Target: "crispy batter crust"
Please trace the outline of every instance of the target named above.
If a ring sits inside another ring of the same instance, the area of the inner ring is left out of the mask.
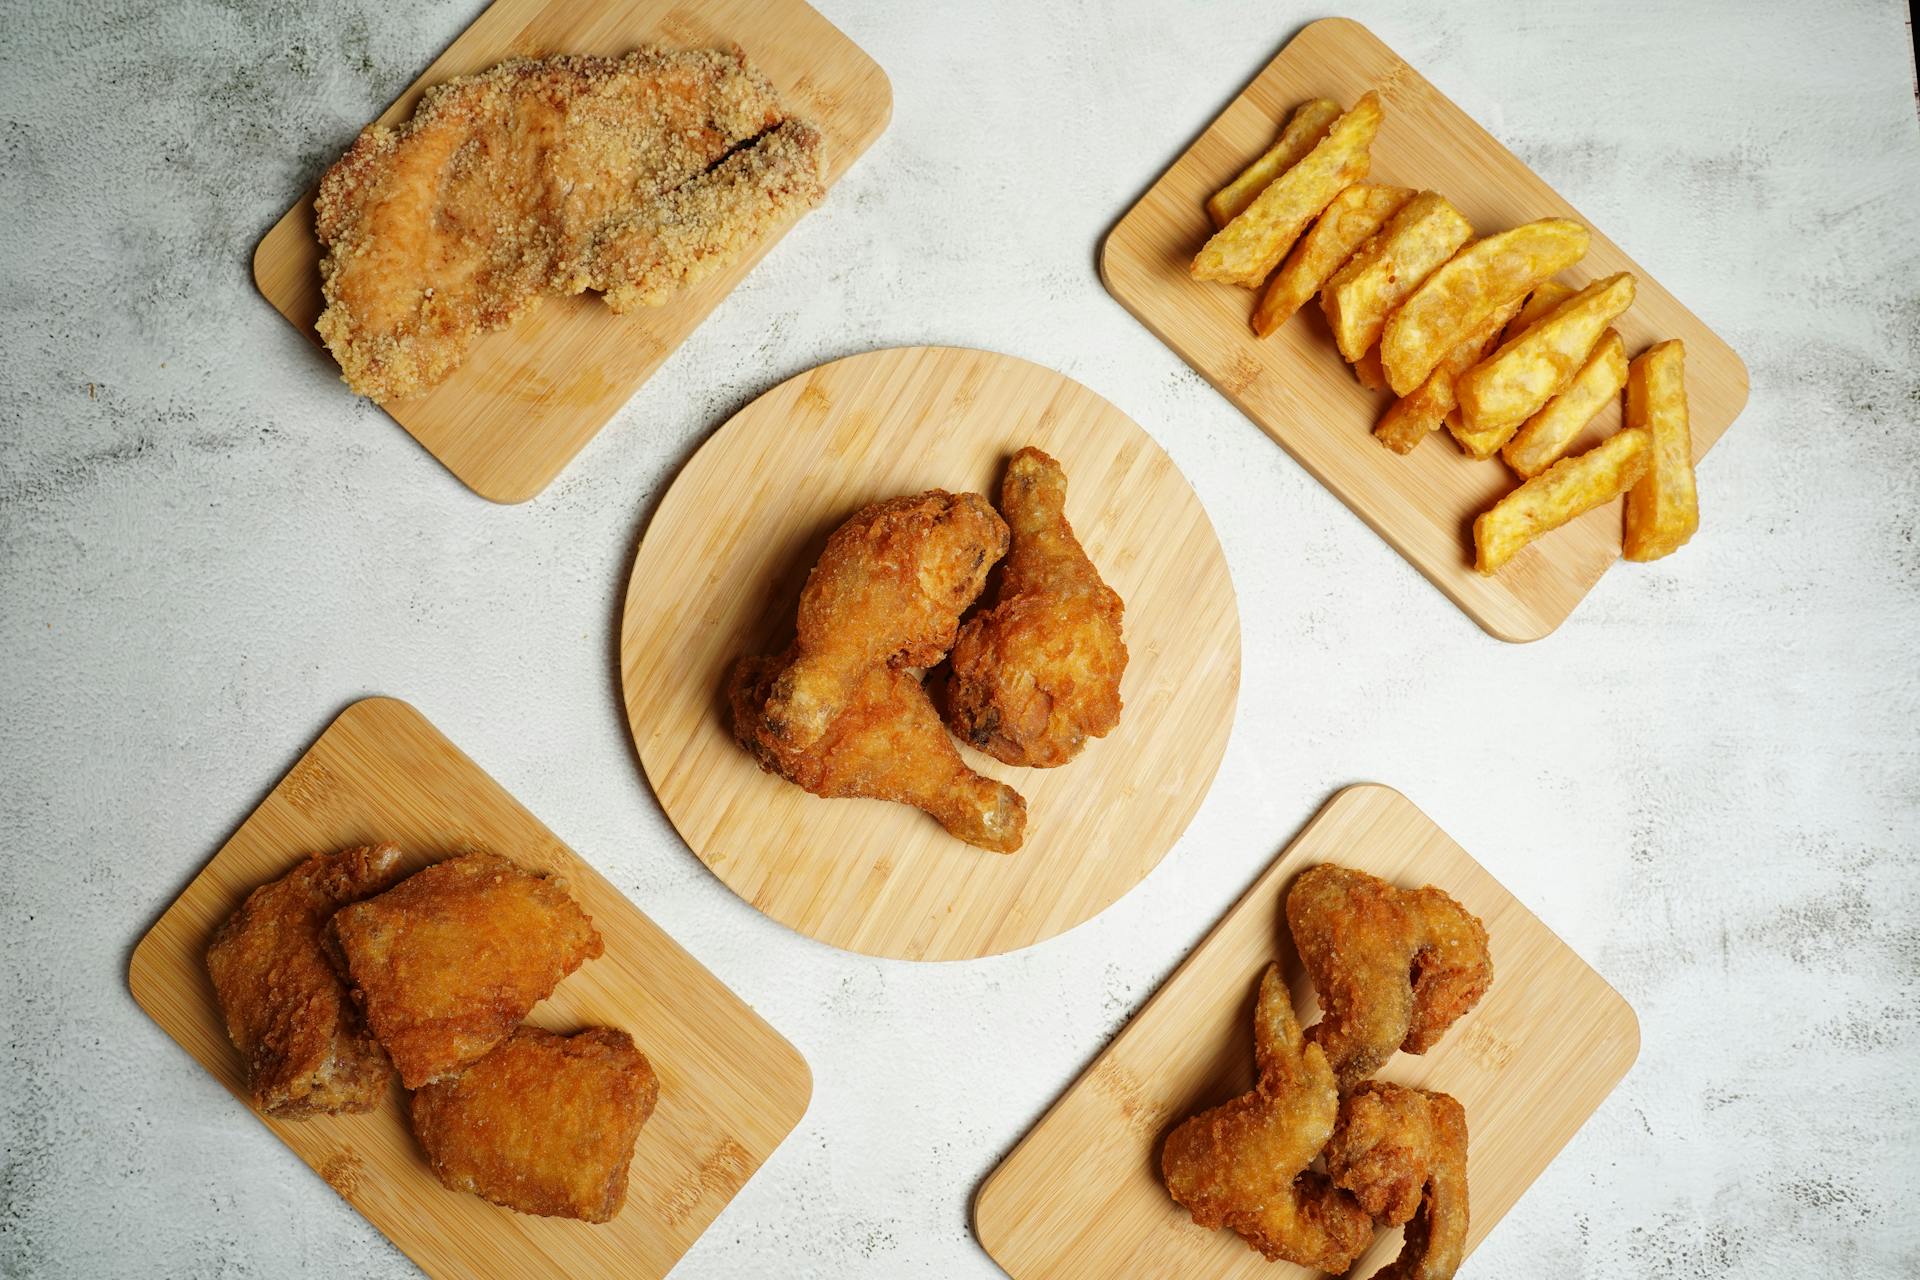
[[[245,1059],[253,1106],[268,1114],[286,1118],[371,1110],[385,1092],[391,1069],[323,949],[322,930],[339,907],[384,891],[400,878],[399,851],[391,844],[313,855],[280,879],[257,888],[213,936],[206,960],[231,1041]]]
[[[1406,1224],[1402,1251],[1396,1260],[1375,1274],[1376,1280],[1451,1280],[1464,1256],[1468,1226],[1467,1133],[1464,1108],[1450,1095],[1368,1080],[1342,1101],[1338,1120],[1325,1153],[1327,1170],[1335,1185],[1352,1192],[1363,1208],[1384,1226]]]
[[[1043,767],[1063,765],[1080,753],[1088,739],[1102,737],[1118,724],[1122,707],[1119,688],[1129,655],[1122,638],[1123,604],[1086,555],[1065,515],[1066,479],[1058,462],[1037,448],[1026,447],[1012,458],[1002,488],[1000,508],[1011,530],[1011,545],[996,605],[963,625],[952,651],[952,677],[948,686],[947,719],[956,736],[1008,764]]]
[[[430,866],[380,896],[351,906],[335,916],[328,936],[373,1032],[390,1057],[411,1090],[475,1061],[508,1035],[529,1010],[584,961],[602,955],[603,944],[591,921],[558,883],[489,853],[470,853]]]
[[[1371,1075],[1397,1050],[1422,1054],[1481,998],[1493,978],[1486,931],[1480,920],[1435,886],[1406,891],[1367,873],[1323,863],[1300,874],[1287,895],[1286,914],[1296,948],[1319,997],[1323,1016],[1307,1035],[1324,1050],[1343,1089]]]
[[[601,290],[614,311],[659,303],[734,260],[778,224],[818,202],[824,192],[822,138],[812,125],[787,117],[770,84],[737,49],[679,51],[640,48],[618,59],[578,56],[515,60],[429,89],[411,120],[396,128],[370,126],[323,178],[316,202],[316,234],[325,252],[320,267],[326,308],[316,325],[354,390],[382,401],[419,394],[452,373],[478,336],[509,325],[546,295]]]
[[[636,1138],[656,1105],[660,1084],[650,1064],[625,1031],[598,1027],[567,1037],[525,1025],[462,1073],[425,1086],[414,1094],[411,1107],[414,1130],[437,1176],[449,1189],[468,1192],[523,1213],[603,1223],[617,1215],[626,1199],[629,1167]]]

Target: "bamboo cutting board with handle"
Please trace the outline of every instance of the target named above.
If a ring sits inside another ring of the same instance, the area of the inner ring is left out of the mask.
[[[629,722],[649,781],[675,828],[712,871],[765,915],[823,942],[864,953],[911,959],[967,959],[1026,946],[1088,919],[1141,881],[1179,837],[1206,795],[1230,733],[1240,671],[1238,616],[1224,556],[1200,502],[1167,454],[1119,409],[1084,386],[1040,365],[985,351],[921,347],[870,352],[823,365],[774,388],[735,415],[685,466],[653,516],[635,559],[622,618],[620,657]],[[762,770],[733,739],[725,694],[726,675],[739,654],[776,652],[792,638],[799,591],[831,532],[868,502],[938,488],[997,496],[1007,458],[1030,443],[1056,457],[1067,475],[1067,515],[1092,562],[1125,603],[1123,709],[1118,728],[1058,769],[1015,769],[957,743],[970,767],[1011,784],[1029,801],[1025,845],[1007,856],[961,843],[919,810],[875,800],[818,798]]]
[[[1501,462],[1467,459],[1443,428],[1404,458],[1387,450],[1370,434],[1393,398],[1361,388],[1339,355],[1317,304],[1311,301],[1272,336],[1261,340],[1248,325],[1259,294],[1230,285],[1192,281],[1188,264],[1212,231],[1203,202],[1269,146],[1294,107],[1322,96],[1349,107],[1369,89],[1380,93],[1386,115],[1372,149],[1371,182],[1437,191],[1454,203],[1482,235],[1548,216],[1573,217],[1594,231],[1589,253],[1562,278],[1575,285],[1623,270],[1636,275],[1638,300],[1616,323],[1631,356],[1666,337],[1685,340],[1694,458],[1703,457],[1744,407],[1749,392],[1746,368],[1727,344],[1542,180],[1363,26],[1348,19],[1326,19],[1304,27],[1108,234],[1100,261],[1110,293],[1336,495],[1484,629],[1504,641],[1540,639],[1558,627],[1620,554],[1621,503],[1612,503],[1533,543],[1494,578],[1473,571],[1472,520],[1520,482]],[[1580,452],[1620,426],[1618,404],[1601,412],[1573,448]],[[1703,481],[1703,519],[1713,520],[1714,490],[1709,476]]]
[[[397,1077],[384,1104],[367,1114],[290,1120],[256,1116],[430,1276],[663,1277],[799,1121],[811,1096],[811,1073],[795,1049],[406,703],[378,697],[352,705],[328,728],[141,941],[131,963],[130,984],[138,1004],[246,1106],[243,1064],[227,1038],[203,957],[211,934],[256,886],[279,877],[309,853],[392,840],[414,868],[468,847],[491,850],[537,870],[559,873],[603,937],[606,952],[565,979],[528,1021],[562,1033],[602,1024],[627,1030],[660,1076],[660,1099],[635,1148],[626,1207],[607,1225],[521,1215],[440,1185],[416,1147]]]
[[[1320,1274],[1291,1264],[1267,1262],[1231,1232],[1199,1229],[1169,1196],[1159,1174],[1166,1133],[1185,1118],[1245,1092],[1253,1084],[1252,1013],[1257,983],[1268,962],[1281,961],[1304,1027],[1318,1019],[1317,1005],[1291,946],[1283,916],[1284,894],[1300,870],[1325,861],[1358,868],[1405,887],[1434,883],[1479,916],[1488,928],[1495,978],[1485,998],[1424,1056],[1395,1055],[1378,1078],[1445,1091],[1464,1104],[1469,1131],[1470,1249],[1484,1238],[1624,1076],[1638,1052],[1638,1020],[1617,993],[1427,817],[1395,790],[1369,783],[1338,792],[985,1182],[973,1207],[981,1244],[1015,1280],[1101,1280],[1122,1276],[1196,1276],[1274,1280]],[[1400,1231],[1384,1231],[1349,1274],[1366,1277],[1399,1253]]]
[[[522,502],[541,492],[780,238],[779,232],[752,247],[739,261],[664,305],[615,317],[594,293],[546,300],[510,328],[480,338],[451,378],[424,394],[382,407],[472,490],[495,502]],[[738,44],[774,84],[791,111],[816,123],[825,136],[830,187],[885,129],[891,115],[891,88],[881,67],[803,0],[496,0],[376,121],[389,126],[409,118],[426,88],[512,58],[565,53],[620,55],[643,43],[685,48]],[[314,324],[323,309],[310,191],[261,240],[254,258],[255,281],[270,303],[317,346]]]

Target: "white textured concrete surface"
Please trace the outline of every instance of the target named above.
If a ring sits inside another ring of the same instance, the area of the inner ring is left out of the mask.
[[[481,7],[474,0],[11,4],[0,26],[0,961],[0,1272],[68,1276],[407,1276],[412,1267],[139,1013],[124,983],[131,944],[337,710],[375,691],[407,697],[791,1038],[811,1059],[818,1088],[804,1123],[684,1260],[676,1276],[992,1277],[967,1209],[980,1180],[1320,803],[1342,783],[1373,778],[1404,789],[1625,993],[1643,1020],[1637,1068],[1468,1264],[1472,1277],[1908,1276],[1920,1271],[1920,1126],[1911,1079],[1920,1037],[1920,659],[1920,149],[1905,14],[1896,0],[1650,6],[1361,4],[1358,15],[1541,172],[1735,345],[1752,368],[1752,404],[1703,467],[1704,530],[1673,560],[1612,571],[1557,636],[1517,649],[1486,637],[1100,290],[1094,252],[1113,219],[1312,12],[1264,3],[822,4],[891,74],[897,102],[891,131],[539,500],[500,508],[468,494],[267,308],[248,278],[253,243],[289,202]],[[859,959],[794,936],[735,899],[674,837],[636,768],[614,674],[615,615],[642,518],[689,451],[748,397],[824,358],[917,341],[991,346],[1061,368],[1129,410],[1184,468],[1219,528],[1240,597],[1246,662],[1237,726],[1213,792],[1186,836],[1145,883],[1089,925],[1011,957],[937,967]]]

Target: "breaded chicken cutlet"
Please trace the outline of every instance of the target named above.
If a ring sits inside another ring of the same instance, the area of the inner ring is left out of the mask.
[[[411,119],[398,127],[370,126],[321,180],[315,210],[325,308],[316,326],[354,391],[383,402],[427,391],[457,368],[478,336],[510,325],[545,296],[600,290],[613,312],[660,303],[732,262],[783,221],[817,204],[824,194],[824,143],[816,127],[787,115],[770,83],[735,48],[679,51],[643,47],[618,58],[580,56],[516,59],[429,89]]]
[[[438,1178],[449,1189],[469,1192],[519,1212],[599,1223],[611,1220],[624,1204],[635,1139],[656,1105],[660,1085],[650,1064],[625,1031],[597,1027],[568,1037],[524,1025],[464,1071],[418,1089],[411,1102],[413,1128]]]
[[[586,960],[600,956],[604,946],[592,923],[559,882],[488,853],[469,853],[429,866],[384,893],[338,912],[327,938],[372,1031],[411,1090],[474,1062],[508,1036],[529,1010]]]
[[[245,1061],[252,1104],[265,1114],[283,1118],[370,1111],[384,1095],[392,1069],[329,960],[322,941],[323,930],[338,908],[386,890],[401,877],[398,848],[386,844],[313,855],[280,879],[253,889],[241,907],[215,932],[205,957],[230,1039]]]

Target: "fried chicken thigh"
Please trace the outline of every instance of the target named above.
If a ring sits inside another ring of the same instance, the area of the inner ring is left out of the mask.
[[[1296,948],[1319,997],[1324,1016],[1307,1034],[1324,1050],[1344,1090],[1373,1074],[1397,1050],[1422,1054],[1479,1001],[1493,978],[1487,935],[1481,922],[1450,896],[1433,886],[1406,891],[1367,873],[1324,863],[1301,873],[1288,893],[1285,910]]]
[[[1374,1274],[1374,1280],[1451,1280],[1464,1256],[1468,1225],[1467,1132],[1464,1108],[1450,1095],[1368,1080],[1342,1101],[1338,1121],[1325,1152],[1327,1170],[1335,1185],[1352,1192],[1362,1207],[1384,1226],[1406,1224],[1402,1252],[1394,1262]]]
[[[332,920],[329,941],[373,1032],[410,1090],[460,1069],[490,1051],[566,976],[604,949],[591,920],[556,880],[530,872],[497,855],[476,852],[452,858],[424,869],[383,894],[340,911]]]
[[[771,658],[745,657],[736,666],[728,687],[735,735],[765,769],[822,797],[864,797],[908,804],[927,812],[955,837],[993,852],[1014,852],[1023,841],[1026,801],[1013,788],[976,774],[961,759],[917,677],[882,664],[869,667],[822,737],[803,749],[788,746],[765,728],[767,699],[781,672],[790,669],[790,653]]]
[[[863,508],[831,535],[802,592],[789,664],[772,678],[761,711],[759,734],[787,751],[804,751],[818,743],[877,666],[924,667],[939,661],[953,645],[960,615],[982,591],[989,569],[1007,552],[1008,528],[982,495],[932,491],[875,503]],[[867,691],[870,712],[875,691]]]
[[[470,1192],[518,1212],[601,1223],[613,1219],[624,1205],[635,1139],[655,1107],[660,1085],[651,1065],[626,1032],[602,1027],[566,1036],[525,1025],[458,1075],[424,1086],[412,1096],[411,1111],[414,1130],[438,1179],[451,1190]]]
[[[277,881],[258,887],[212,937],[206,960],[230,1039],[245,1060],[252,1104],[263,1113],[284,1118],[369,1111],[385,1094],[392,1069],[329,960],[321,939],[328,920],[344,905],[381,893],[400,878],[399,850],[391,844],[313,855]]]
[[[1333,1073],[1320,1046],[1305,1042],[1278,966],[1269,966],[1261,980],[1255,1015],[1256,1085],[1251,1092],[1183,1122],[1167,1137],[1162,1158],[1163,1176],[1170,1193],[1203,1228],[1229,1227],[1270,1260],[1280,1259],[1334,1273],[1344,1272],[1370,1243],[1376,1230],[1372,1219],[1351,1194],[1332,1185],[1325,1175],[1307,1170],[1333,1132],[1339,1106]]]
[[[580,56],[516,59],[429,89],[411,120],[397,127],[370,126],[323,178],[315,205],[325,309],[316,326],[355,391],[383,402],[430,390],[460,365],[476,337],[509,325],[545,297],[599,289],[614,312],[660,303],[728,264],[780,223],[817,203],[823,194],[823,146],[818,130],[786,115],[772,87],[737,48],[682,51],[640,48],[618,59]]]
[[[1008,764],[1042,767],[1064,765],[1081,751],[1089,737],[1102,737],[1117,725],[1121,710],[1119,687],[1128,656],[1121,634],[1123,603],[1090,562],[1065,515],[1066,479],[1059,463],[1039,449],[1027,446],[1013,457],[1003,483],[1000,508],[1011,529],[1011,546],[996,605],[962,626],[952,654],[952,677],[948,685],[947,720],[957,736]]]

